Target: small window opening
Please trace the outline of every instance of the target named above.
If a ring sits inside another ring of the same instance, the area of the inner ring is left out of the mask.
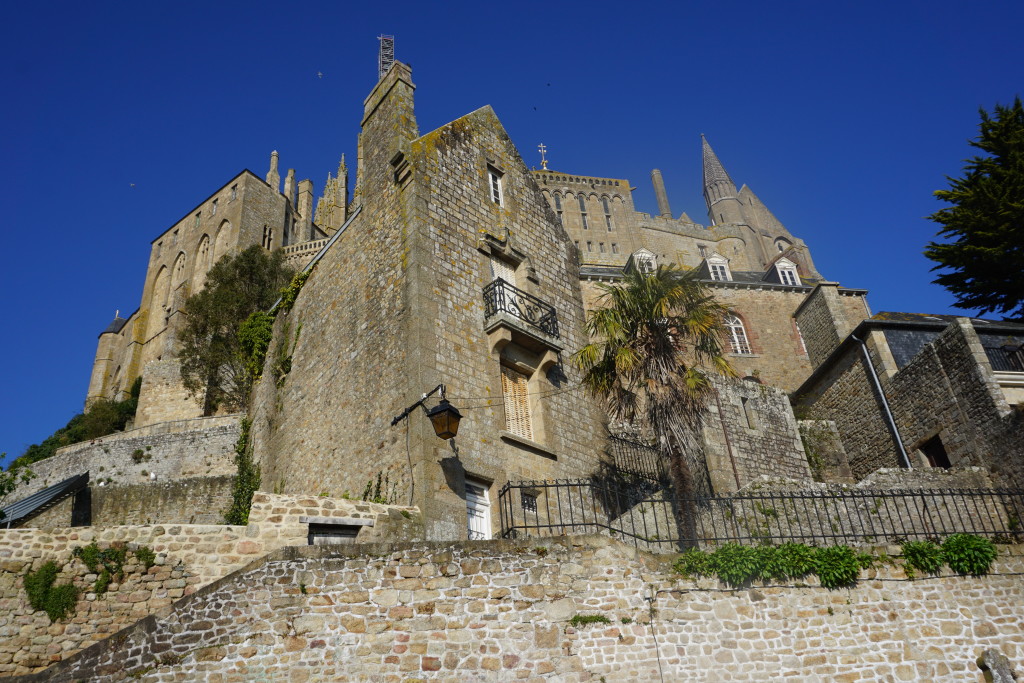
[[[492,167],[488,167],[488,172],[491,201],[499,206],[503,206],[502,174],[496,169]]]
[[[237,184],[231,186],[231,193],[230,197],[231,201],[233,201],[237,199]]]
[[[524,512],[529,513],[536,514],[538,510],[538,500],[536,495],[525,493],[521,494],[522,507]]]
[[[939,435],[935,435],[921,446],[920,449],[927,459],[930,467],[936,468],[947,469],[951,468],[951,464],[943,444]]]
[[[211,207],[211,215],[216,215],[218,206],[218,199],[214,199],[212,202]]]

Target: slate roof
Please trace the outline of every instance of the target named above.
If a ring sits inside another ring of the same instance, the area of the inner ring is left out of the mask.
[[[101,334],[114,333],[119,333],[128,320],[117,315],[112,322],[107,326]]]
[[[0,526],[9,528],[23,520],[54,505],[69,496],[86,487],[89,481],[89,473],[86,472],[69,478],[35,493],[2,509],[3,516],[0,520]]]
[[[988,327],[1019,330],[1024,332],[1024,323],[975,318],[965,315],[941,314],[928,314],[901,312],[892,312],[887,311],[878,313],[868,320],[872,321],[885,322],[927,324],[940,325],[945,326],[960,317],[966,317],[970,319],[976,330],[980,331]]]

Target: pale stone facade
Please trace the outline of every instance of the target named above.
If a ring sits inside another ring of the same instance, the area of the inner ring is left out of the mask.
[[[833,592],[808,583],[730,589],[711,579],[693,581],[674,575],[667,563],[603,537],[588,536],[528,542],[374,544],[353,549],[291,548],[280,551],[175,603],[172,607],[50,669],[35,680],[94,678],[143,681],[290,679],[317,681],[596,681],[755,681],[780,680],[877,681],[947,681],[984,680],[977,659],[989,647],[1015,662],[1024,650],[1024,586],[1017,575],[1024,570],[1020,546],[1006,547],[989,576],[979,577],[945,575],[911,581],[897,564],[870,570],[855,588]],[[572,624],[573,617],[603,617],[604,623]]]

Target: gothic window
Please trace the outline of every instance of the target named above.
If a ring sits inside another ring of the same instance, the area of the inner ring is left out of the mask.
[[[589,229],[586,202],[584,195],[582,193],[578,195],[578,203],[581,214],[582,220],[582,225],[584,230]]]
[[[562,205],[561,198],[560,194],[556,192],[554,195],[554,199],[555,207],[556,211],[561,212],[562,210]]]
[[[467,531],[469,540],[485,540],[491,538],[491,521],[489,491],[489,485],[481,481],[467,479],[465,484],[467,513]]]
[[[501,373],[506,423],[506,430],[517,436],[532,440],[533,436],[528,391],[529,376],[502,364]]]
[[[611,214],[608,199],[607,197],[602,197],[601,200],[604,211],[605,216],[606,227],[609,232],[613,230]]]
[[[726,317],[724,322],[730,347],[732,353],[739,354],[750,355],[751,351],[745,328],[741,320],[735,315],[730,314]]]
[[[174,265],[173,276],[173,282],[176,287],[178,285],[185,280],[185,271],[186,259],[184,253],[179,253]]]
[[[496,169],[489,166],[488,173],[490,196],[492,202],[500,206],[504,205],[503,204],[502,174]]]

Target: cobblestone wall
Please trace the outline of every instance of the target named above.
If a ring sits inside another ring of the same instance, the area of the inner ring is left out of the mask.
[[[534,542],[423,543],[336,548],[289,548],[201,590],[33,681],[96,676],[115,681],[134,676],[146,681],[255,679],[285,677],[302,680],[589,681],[704,680],[708,681],[821,680],[839,681],[912,680],[947,681],[982,680],[975,658],[986,648],[996,647],[1018,666],[1024,651],[1024,584],[1017,574],[1024,569],[1021,547],[1004,548],[992,574],[984,577],[945,576],[908,581],[899,568],[872,569],[853,590],[829,591],[812,585],[759,587],[729,591],[714,580],[690,581],[672,575],[666,563],[599,536]],[[603,617],[604,623],[572,625],[575,616]]]
[[[256,493],[248,526],[177,524],[74,528],[0,530],[0,676],[27,673],[59,661],[178,599],[281,547],[307,544],[310,519],[320,523],[359,524],[359,542],[385,538],[407,540],[422,538],[422,522],[417,508],[400,508],[352,500]],[[22,575],[51,559],[63,567],[57,583],[74,582],[80,596],[73,616],[51,624],[45,613],[31,610],[23,586]],[[98,577],[70,555],[73,549],[95,542],[102,548],[121,544],[131,550],[145,545],[157,553],[157,565],[146,571],[129,553],[123,580],[112,583],[105,594],[97,595],[92,584]]]

